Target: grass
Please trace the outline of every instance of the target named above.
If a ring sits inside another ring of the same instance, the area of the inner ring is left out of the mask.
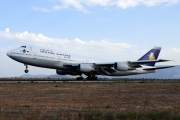
[[[121,84],[120,82],[66,82],[41,82],[37,83],[25,82],[19,83],[0,83],[0,120],[66,120],[165,120],[163,119],[172,120],[180,120],[180,107],[178,106],[180,98],[178,97],[180,89],[180,83],[163,83],[150,83],[129,82]]]
[[[180,113],[174,113],[169,110],[160,110],[162,111],[157,110],[141,113],[135,112],[137,111],[133,111],[129,110],[131,111],[121,112],[106,112],[95,110],[97,111],[90,111],[86,113],[85,112],[84,119],[87,120],[179,120],[180,118]]]
[[[65,120],[180,120],[180,113],[173,113],[172,111],[168,110],[158,110],[150,111],[142,113],[137,112],[132,110],[128,111],[118,111],[120,112],[106,111],[97,110],[91,111],[80,111],[82,112],[74,111],[58,111],[50,112],[34,111],[30,111],[24,110],[26,111],[6,112],[0,112],[0,116],[1,120],[62,120],[60,119]]]

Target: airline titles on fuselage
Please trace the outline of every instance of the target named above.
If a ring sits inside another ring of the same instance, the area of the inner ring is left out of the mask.
[[[41,54],[42,53],[55,55],[60,56],[64,56],[62,57],[70,59],[71,57],[71,56],[67,54],[63,54],[57,53],[56,54],[51,50],[40,49]]]

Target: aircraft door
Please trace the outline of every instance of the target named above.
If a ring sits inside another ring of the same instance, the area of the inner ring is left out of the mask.
[[[34,52],[33,54],[33,58],[36,59],[37,57],[37,53]]]

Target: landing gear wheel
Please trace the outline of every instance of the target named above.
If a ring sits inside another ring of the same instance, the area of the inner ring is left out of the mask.
[[[89,76],[85,79],[89,80],[92,80],[92,77]]]
[[[98,77],[96,76],[89,76],[85,79],[90,80],[98,80]]]
[[[27,73],[30,71],[26,69],[24,72]]]
[[[83,77],[77,77],[76,80],[83,80]]]
[[[91,78],[94,80],[98,80],[98,77],[96,76]]]

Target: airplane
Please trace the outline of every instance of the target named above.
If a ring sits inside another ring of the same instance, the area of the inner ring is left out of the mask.
[[[175,66],[163,66],[157,67],[156,68],[155,63],[160,62],[166,62],[171,60],[157,59],[161,50],[161,47],[157,47],[157,46],[154,47],[148,52],[136,61],[118,61],[114,62],[114,61],[107,62],[107,60],[105,60],[94,58],[64,53],[49,49],[35,46],[20,46],[22,47],[7,52],[7,56],[8,56],[14,60],[24,64],[25,66],[25,73],[29,73],[28,66],[29,65],[40,67],[54,69],[56,69],[56,73],[60,75],[72,75],[77,76],[75,75],[81,76],[76,78],[77,80],[81,80],[85,79],[82,76],[83,74],[87,76],[86,80],[98,80],[98,79],[97,75],[116,76],[123,76],[141,74],[149,73],[153,73],[157,71],[158,69],[162,69],[174,67]]]

